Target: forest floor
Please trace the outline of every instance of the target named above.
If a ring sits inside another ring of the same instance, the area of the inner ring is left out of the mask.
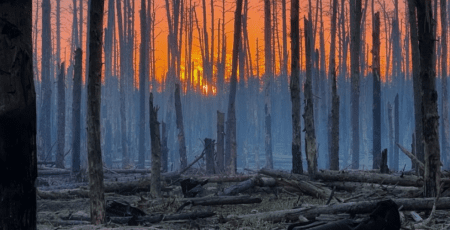
[[[359,223],[370,218],[370,213],[355,213],[351,215],[343,212],[315,215],[314,218],[298,215],[294,218],[279,218],[262,214],[276,213],[281,210],[287,211],[302,208],[306,210],[324,206],[328,199],[314,197],[288,187],[281,186],[277,183],[274,187],[254,186],[241,192],[235,196],[249,195],[253,198],[261,198],[261,203],[205,206],[186,205],[181,211],[177,211],[187,200],[184,196],[179,185],[165,185],[166,189],[162,198],[153,199],[150,193],[145,191],[135,192],[115,192],[105,193],[106,204],[110,204],[115,201],[127,205],[129,214],[131,209],[139,209],[147,215],[163,214],[164,216],[177,213],[213,212],[213,216],[204,218],[173,220],[154,223],[141,223],[130,226],[126,223],[121,224],[115,223],[109,219],[109,223],[99,226],[89,225],[89,197],[81,198],[76,195],[71,195],[65,198],[51,199],[37,198],[37,213],[38,229],[44,230],[57,229],[240,229],[244,230],[255,229],[306,229],[323,224],[346,219]],[[330,206],[346,203],[350,204],[367,201],[380,201],[388,199],[419,197],[421,188],[410,186],[385,185],[377,184],[369,185],[365,184],[351,191],[344,189],[329,188],[336,199],[331,199]],[[433,211],[429,210],[405,211],[400,208],[401,229],[450,229],[450,209]],[[54,175],[39,179],[47,181],[46,186],[38,186],[39,191],[50,191],[63,192],[62,188],[67,188],[61,184],[70,185],[71,189],[88,184],[84,182],[74,183],[74,177]],[[196,197],[215,197],[227,188],[240,182],[210,182],[203,186],[203,191]],[[125,178],[136,178],[143,181],[143,174],[126,174]],[[328,187],[325,182],[313,182],[318,186]],[[427,219],[431,214],[431,219]]]

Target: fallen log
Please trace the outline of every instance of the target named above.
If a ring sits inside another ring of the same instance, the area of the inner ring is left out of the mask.
[[[247,204],[260,203],[262,202],[261,198],[252,198],[249,196],[225,196],[221,197],[204,197],[199,199],[191,200],[186,202],[177,209],[177,213],[179,212],[185,207],[189,205],[196,206],[200,206],[198,205],[205,206],[223,205],[242,204]]]
[[[60,169],[53,169],[48,168],[44,169],[39,169],[38,172],[38,176],[42,176],[59,175],[67,175],[71,173],[71,171],[70,170]]]
[[[277,170],[264,168],[260,170],[259,169],[258,173],[277,178],[282,178],[292,180],[292,179],[299,180],[309,181],[310,179],[309,177],[305,175],[289,173],[281,170]]]
[[[210,217],[215,215],[215,213],[206,211],[207,212],[196,212],[176,214],[166,215],[159,214],[153,215],[140,216],[132,217],[134,216],[124,217],[109,217],[110,221],[114,223],[121,224],[127,224],[131,226],[136,226],[141,225],[145,223],[157,223],[162,221],[185,220],[194,220],[200,218],[205,218]]]
[[[207,176],[193,177],[194,178],[198,180],[208,180],[209,183],[228,182],[241,182],[249,179],[257,175],[255,174],[252,174],[248,175],[243,175],[229,176],[223,175]],[[190,178],[193,176],[181,176],[182,179],[185,179]]]
[[[89,221],[71,220],[41,220],[37,222],[40,224],[50,224],[54,226],[64,226],[81,225],[89,225],[92,223]]]
[[[286,187],[291,187],[295,188],[300,192],[304,194],[309,195],[313,197],[322,199],[327,200],[331,197],[332,192],[333,191],[328,188],[323,186],[319,186],[316,184],[310,181],[300,181],[280,178],[277,180],[277,184],[282,185]],[[333,198],[339,202],[343,202],[342,201],[339,197],[333,196]]]
[[[386,174],[371,173],[361,172],[354,173],[346,171],[328,171],[322,170],[316,174],[316,178],[325,181],[338,181],[357,182],[361,182],[383,184],[388,184],[392,185],[396,184],[399,186],[412,186],[419,187],[423,186],[423,178],[411,175],[403,175],[397,176]]]
[[[335,182],[325,182],[326,186],[331,188],[336,187],[337,190],[342,190],[352,192],[358,189],[364,189],[362,188],[371,189],[382,189],[386,187],[387,186],[382,186],[378,184],[370,183],[358,182],[354,182],[339,181]],[[419,188],[412,186],[398,186],[398,185],[394,187],[398,190],[411,191],[415,191],[419,190]]]
[[[264,178],[264,179],[258,176],[256,176],[241,182],[235,185],[233,185],[227,188],[225,188],[223,192],[219,192],[219,196],[231,196],[236,195],[240,193],[256,186],[262,186],[260,187],[266,186],[271,187],[276,185],[276,181],[272,178]]]

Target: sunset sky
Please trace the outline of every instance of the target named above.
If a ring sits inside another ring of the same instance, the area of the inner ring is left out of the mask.
[[[256,49],[259,48],[260,54],[259,67],[260,75],[264,73],[264,36],[263,31],[264,19],[263,8],[264,4],[263,0],[248,0],[248,32],[254,72],[256,75]],[[156,57],[157,60],[156,77],[160,81],[167,70],[167,37],[168,33],[167,24],[167,18],[164,0],[155,0],[156,16],[156,24],[155,33],[157,36],[155,43]],[[62,12],[61,21],[61,55],[62,61],[68,62],[71,56],[70,51],[72,17],[72,0],[61,0],[61,8]],[[393,17],[394,5],[393,1],[375,1],[375,11],[380,11],[381,21],[381,68],[383,79],[386,71],[385,63],[386,61],[386,41],[385,14],[389,17]],[[234,17],[235,5],[234,1],[226,0],[226,12],[225,17],[226,23],[227,45],[227,65],[231,70],[231,53],[233,41],[232,37]],[[328,60],[330,37],[331,0],[324,0],[322,3],[322,10],[318,10],[318,20],[323,13],[326,53],[327,57],[326,61],[328,67]],[[140,20],[139,15],[140,5],[140,1],[134,0],[135,12],[135,58],[135,78],[137,78],[139,71],[139,51],[138,49],[140,41]],[[33,25],[37,25],[37,31],[34,27],[33,36],[37,34],[38,54],[38,60],[40,60],[41,46],[41,0],[33,0]],[[371,48],[371,1],[367,2],[368,9],[366,22],[366,34],[365,41],[369,48],[368,53]],[[401,30],[402,48],[404,43],[405,29],[405,2],[401,1],[399,3],[400,30]],[[198,34],[196,26],[194,23],[194,33],[193,56],[199,66],[201,63],[201,53],[199,47]],[[222,19],[222,0],[214,0],[215,10],[215,37],[217,34],[217,22]],[[276,0],[277,8],[279,37],[280,47],[282,47],[282,35],[281,0]],[[202,4],[202,0],[192,0],[196,10],[200,28],[203,29]],[[56,1],[52,0],[52,37],[56,39]],[[85,50],[87,14],[87,8],[88,0],[83,0],[84,18],[85,27],[83,31],[84,35],[83,42],[83,51]],[[207,18],[208,36],[211,36],[211,21],[210,6],[211,0],[206,0],[207,8]],[[290,0],[286,0],[287,20],[288,45],[290,45],[290,40],[289,36],[290,28]],[[307,16],[308,6],[308,1],[301,1],[300,18]],[[316,43],[316,48],[319,49],[319,40],[320,20],[317,25],[318,27]],[[107,18],[108,1],[105,0],[105,18],[104,22],[106,28]],[[316,6],[319,2],[313,1],[313,18],[315,18]],[[279,69],[279,62],[278,47],[276,47],[276,64]],[[215,44],[215,55],[217,55],[217,46],[218,40],[217,36],[214,40]],[[53,40],[53,52],[56,53],[56,42]],[[369,53],[369,58],[368,62],[369,66],[371,62],[371,54]],[[346,0],[346,10],[348,14],[348,0]],[[257,38],[259,41],[259,47],[255,46]],[[300,23],[300,28],[303,29],[303,19]],[[184,47],[182,50],[182,59],[184,59]],[[336,55],[339,55],[339,50],[336,50]],[[347,23],[347,32],[349,32],[349,27]],[[391,27],[388,21],[387,26]],[[183,45],[187,44],[183,40]],[[365,4],[363,0],[363,9]],[[35,13],[39,10],[38,15]],[[290,46],[288,50],[290,53]],[[40,65],[38,62],[38,69]]]

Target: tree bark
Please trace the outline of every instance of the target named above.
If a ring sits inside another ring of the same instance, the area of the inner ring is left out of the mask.
[[[150,191],[153,196],[159,197],[161,192],[161,180],[160,173],[161,163],[160,158],[161,154],[160,139],[159,123],[157,119],[157,113],[159,108],[153,106],[153,95],[154,94],[150,93],[149,105],[150,113],[150,125],[152,154],[151,155],[152,165],[151,184]]]
[[[228,172],[233,175],[236,173],[236,159],[237,155],[236,146],[236,125],[235,102],[236,96],[237,74],[237,69],[240,38],[241,36],[241,20],[242,4],[242,0],[237,0],[236,5],[234,28],[233,55],[232,53],[232,71],[230,81],[230,91],[228,104],[226,138],[226,155],[229,155],[230,160],[227,164]]]
[[[103,172],[103,167],[101,147],[100,128],[101,89],[102,81],[102,55],[103,33],[103,22],[104,0],[91,0],[89,22],[89,66],[88,87],[87,126],[88,152],[90,199],[90,211],[92,224],[98,225],[105,223],[105,202],[104,195]]]
[[[264,27],[265,49],[265,76],[264,85],[265,105],[264,109],[265,113],[265,147],[266,163],[266,167],[273,168],[272,153],[271,121],[271,84],[273,72],[272,47],[272,38],[271,7],[271,0],[264,0]]]
[[[19,229],[36,229],[36,192],[35,181],[37,177],[36,121],[36,96],[33,78],[32,37],[32,0],[26,0],[21,1],[0,1],[0,42],[0,79],[0,160],[0,175],[4,175],[0,184],[0,229],[8,230]]]
[[[435,57],[435,31],[434,24],[432,21],[433,17],[431,5],[431,1],[419,0],[421,1],[416,1],[418,25],[420,59],[420,77],[422,85],[422,104],[421,108],[422,114],[423,133],[424,141],[425,164],[424,181],[424,197],[434,197],[437,195],[440,188],[440,152],[438,126],[439,119],[437,105],[437,93],[435,89],[436,79],[435,67],[433,61]]]
[[[360,37],[361,9],[361,0],[350,0],[350,26],[351,40],[350,44],[351,54],[351,117],[352,143],[351,147],[352,161],[351,167],[354,169],[359,169],[359,149],[360,145],[359,138],[359,109],[360,81],[360,43],[361,35]]]
[[[373,169],[379,169],[382,164],[381,159],[381,87],[380,64],[380,17],[379,12],[374,14],[373,24],[372,43],[373,41],[372,50],[372,60],[373,88],[373,106],[372,108],[373,120]]]
[[[162,166],[161,168],[162,172],[168,172],[168,156],[169,150],[167,144],[167,131],[166,124],[165,122],[161,122],[162,126],[162,130],[161,135],[162,135],[161,148],[161,162]]]
[[[206,170],[207,174],[214,174],[215,170],[214,163],[214,140],[207,138],[206,137],[204,141],[205,143],[206,163]]]
[[[371,183],[384,184],[388,184],[392,185],[396,184],[399,186],[414,186],[419,187],[423,185],[423,181],[421,177],[405,175],[403,177],[387,174],[383,174],[364,172],[349,172],[325,171],[317,174],[315,178],[325,181],[337,181],[360,182]]]
[[[176,120],[178,132],[178,137],[179,151],[180,159],[181,165],[180,163],[180,168],[184,169],[187,165],[186,147],[185,142],[185,135],[184,130],[183,119],[181,103],[180,92],[180,88],[179,84],[175,84],[175,102],[176,116]]]
[[[303,170],[301,150],[301,119],[300,112],[301,108],[300,95],[301,89],[300,82],[299,43],[300,39],[299,24],[299,0],[291,0],[291,78],[290,87],[292,107],[292,149],[291,147],[292,155],[292,173],[302,174]]]
[[[312,178],[317,172],[317,152],[315,132],[314,119],[314,109],[312,89],[312,66],[311,49],[310,49],[312,41],[311,27],[311,22],[305,19],[305,37],[306,51],[307,73],[306,80],[304,88],[305,88],[305,110],[303,116],[305,123],[305,145],[306,155],[308,166],[308,173]]]
[[[389,173],[389,169],[387,165],[387,149],[384,149],[381,154],[381,156],[379,168],[381,173],[385,174]]]
[[[287,75],[288,73],[288,61],[287,42],[287,32],[286,13],[286,0],[282,0],[281,2],[282,6],[282,29],[283,49],[283,59],[282,64],[283,62],[282,73],[283,75]],[[291,0],[291,8],[292,6],[296,7],[295,2],[293,6],[292,4],[293,4]],[[298,40],[299,39],[299,35],[297,35],[297,40]],[[292,9],[291,12],[291,17],[293,16],[292,13]],[[297,20],[297,26],[299,23],[297,18]],[[298,41],[297,41],[297,45],[298,45]],[[292,17],[291,20],[293,19]],[[294,51],[292,48],[291,49]]]
[[[82,59],[82,50],[78,47],[75,52],[74,78],[73,79],[73,94],[72,117],[72,128],[73,132],[72,137],[72,172],[77,173],[80,171],[80,146],[81,128],[81,124],[80,120],[81,112],[80,110],[81,106],[81,91]]]
[[[329,62],[329,73],[332,80],[332,93],[331,104],[332,102],[331,111],[331,124],[329,138],[331,135],[330,145],[329,160],[330,170],[339,170],[339,113],[340,101],[339,96],[337,93],[337,87],[336,64],[335,58],[336,40],[336,26],[338,4],[338,0],[333,0],[333,8],[331,22],[331,40]]]
[[[389,166],[392,170],[394,167],[394,130],[392,105],[388,102],[387,106],[388,112],[388,116],[389,134],[389,152],[388,150],[389,156]]]
[[[58,119],[57,130],[57,134],[58,141],[57,139],[56,167],[59,168],[64,168],[64,158],[65,152],[64,154],[65,138],[65,63],[63,62],[60,66],[59,71],[60,69],[60,72],[58,76],[58,109],[57,113]]]
[[[395,105],[395,113],[394,111],[395,117],[395,139],[395,143],[399,143],[399,137],[400,133],[399,126],[399,99],[398,94],[397,94],[394,101]],[[399,170],[399,148],[397,148],[394,144],[394,157],[393,155],[394,163],[393,161],[394,167],[390,169],[397,171]]]

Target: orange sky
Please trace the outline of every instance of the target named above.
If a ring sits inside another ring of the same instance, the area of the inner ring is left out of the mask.
[[[264,3],[263,0],[248,0],[249,9],[248,14],[248,30],[250,47],[254,69],[254,74],[256,74],[256,40],[259,39],[259,49],[260,53],[259,68],[260,74],[264,74],[264,61],[263,8]],[[156,23],[155,34],[158,35],[155,42],[155,46],[157,63],[156,76],[160,80],[167,70],[167,36],[168,32],[166,19],[165,0],[155,0],[156,12]],[[61,24],[61,54],[62,60],[67,62],[70,58],[71,27],[72,25],[72,0],[61,0],[62,11]],[[386,1],[383,7],[376,0],[375,5],[375,11],[380,11],[381,21],[381,68],[383,79],[385,74],[385,64],[386,60],[385,43],[386,45],[383,8],[387,11],[387,15],[393,16],[393,1]],[[226,0],[226,11],[227,57],[227,66],[231,67],[231,53],[233,41],[232,37],[235,5],[234,1]],[[330,29],[330,1],[324,1],[322,10],[324,21],[326,55],[328,60],[330,37],[329,33]],[[38,54],[40,59],[41,36],[40,33],[42,11],[39,10],[39,16],[36,20],[36,8],[41,5],[41,0],[34,0],[33,23],[38,19],[37,30],[34,28],[34,37],[38,31]],[[140,5],[140,1],[135,0],[135,17],[136,41],[135,48],[139,46],[140,35],[139,31],[140,27],[140,20],[139,15]],[[193,55],[199,65],[201,64],[201,59],[198,38],[198,34],[196,26],[194,24],[194,34]],[[368,13],[366,23],[366,38],[365,42],[371,47],[371,26],[370,7],[371,3],[369,0],[368,5]],[[222,19],[222,0],[215,0],[215,37],[217,34],[217,24],[219,19]],[[405,34],[405,20],[404,1],[398,3],[400,7],[399,13],[401,22],[402,40],[402,45]],[[203,28],[202,15],[202,4],[201,0],[192,0],[195,5],[200,28]],[[280,45],[282,46],[281,4],[281,0],[277,0]],[[52,0],[52,36],[56,37],[55,17],[56,13],[56,1]],[[211,0],[206,0],[207,8],[207,16],[208,36],[211,32],[210,5]],[[287,10],[287,31],[290,32],[290,0],[286,0]],[[307,14],[308,6],[308,1],[301,1],[301,18]],[[135,55],[136,79],[139,72],[139,59],[138,51],[137,49]],[[88,0],[83,0],[84,4],[84,22],[86,26],[87,8],[87,4]],[[105,0],[105,28],[106,22],[108,1]],[[217,36],[214,41],[215,43],[215,55],[217,55],[217,44],[218,40]],[[314,0],[313,5],[313,18],[315,15],[315,6],[316,2]],[[277,66],[279,63],[278,49],[276,52]],[[319,48],[318,32],[317,37],[316,48]],[[182,50],[182,59],[184,59],[184,47]],[[85,46],[86,35],[82,40],[84,40],[83,46]],[[303,27],[303,20],[300,23],[301,30]],[[369,56],[369,66],[371,61],[371,53]],[[348,1],[346,1],[346,7],[348,12]],[[288,35],[288,45],[290,45],[290,39]],[[55,48],[57,43],[53,42]],[[83,32],[86,34],[86,27]],[[335,54],[338,55],[338,49]],[[348,24],[347,31],[349,31]]]

